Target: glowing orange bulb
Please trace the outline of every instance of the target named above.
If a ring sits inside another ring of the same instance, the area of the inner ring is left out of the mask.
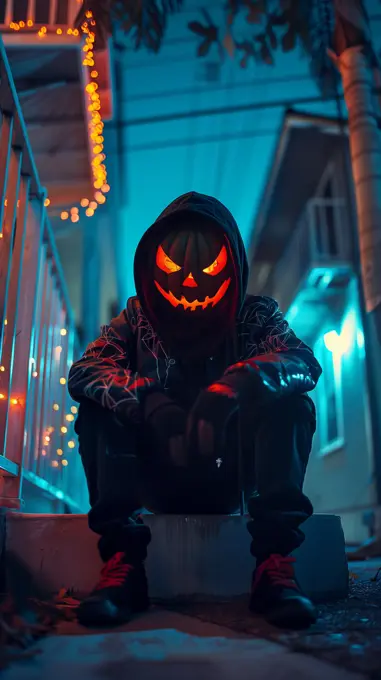
[[[62,213],[61,211],[61,219],[63,220],[67,220],[69,217],[69,213],[67,211],[63,211]]]
[[[81,200],[81,206],[83,207],[87,207],[89,204],[89,199],[85,198]]]
[[[79,32],[78,29],[74,29],[73,34],[75,36],[79,36]]]
[[[63,455],[63,450],[60,448],[58,448],[56,453],[60,456]]]
[[[46,198],[44,201],[44,205],[45,207],[49,206],[51,202],[49,198]]]
[[[71,221],[74,223],[78,222],[80,218],[79,219],[79,215],[74,213],[71,217]]]
[[[20,21],[19,24],[20,28],[24,28],[25,27],[25,23],[24,21]]]
[[[0,366],[0,371],[3,372],[5,371],[5,367],[4,366]]]
[[[110,186],[108,184],[104,184],[101,188],[101,189],[103,193],[108,193],[110,190]]]
[[[45,436],[45,442],[48,443],[50,442],[50,438],[47,434],[47,436]]]
[[[27,22],[27,26],[30,27],[31,27],[35,24],[33,24],[33,20],[29,19]]]
[[[93,216],[95,211],[91,208],[88,208],[86,211],[86,216],[91,217]]]
[[[74,414],[76,414],[78,412],[78,408],[76,406],[72,406],[71,408],[71,412]]]
[[[98,71],[94,70],[92,70],[90,74],[91,77],[93,78],[97,78],[99,74],[98,75]]]
[[[5,395],[2,393],[0,393],[0,398],[1,400],[5,399]]]
[[[63,32],[61,28],[58,28],[56,32],[58,36],[59,35],[62,35]]]
[[[46,456],[46,450],[43,449],[41,452],[42,457],[43,456]]]
[[[58,461],[54,460],[51,464],[53,468],[54,466],[56,469],[59,465]]]

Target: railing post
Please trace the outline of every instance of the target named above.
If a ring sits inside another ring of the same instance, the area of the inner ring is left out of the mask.
[[[0,334],[0,352],[1,364],[3,369],[0,374],[0,389],[3,396],[0,400],[0,454],[5,455],[4,449],[8,411],[11,401],[11,397],[9,393],[10,381],[11,357],[8,353],[12,347],[14,326],[13,321],[13,311],[9,306],[8,298],[14,258],[17,254],[14,248],[14,240],[16,236],[16,219],[19,190],[22,154],[21,150],[12,150],[5,202],[7,202],[3,225],[3,237],[1,241],[0,258],[0,308],[2,316]],[[8,330],[8,313],[9,311],[11,324]],[[9,335],[12,339],[7,342]]]
[[[6,0],[5,22],[6,25],[8,25],[12,22],[13,18],[13,11],[14,13],[13,6],[13,0]]]

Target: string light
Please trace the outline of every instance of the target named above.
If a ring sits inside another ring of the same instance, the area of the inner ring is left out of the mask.
[[[70,440],[69,442],[68,440],[68,447],[71,449],[75,448],[75,442],[74,440]]]
[[[81,32],[85,37],[85,43],[82,48],[83,52],[83,64],[88,70],[90,81],[85,87],[85,93],[87,100],[87,107],[89,115],[89,129],[90,143],[93,143],[91,165],[94,189],[106,194],[110,189],[107,180],[107,170],[104,162],[106,157],[103,151],[103,139],[102,135],[104,124],[102,117],[98,83],[99,73],[95,66],[94,54],[95,42],[95,34],[94,30],[96,23],[92,11],[88,10],[85,16],[85,20],[79,30],[71,27],[66,28],[66,35],[77,39]],[[44,25],[39,28],[36,34],[39,39],[45,39],[50,32],[60,36],[65,32],[62,27],[49,28]],[[33,28],[34,24],[32,18],[25,21],[10,21],[9,29],[16,31]],[[69,212],[65,209],[61,214],[61,219],[66,221],[69,217]],[[86,216],[92,217],[96,208],[92,208],[92,211],[86,210]],[[105,204],[106,198],[97,201],[98,204]],[[46,199],[45,206],[50,205],[50,200]],[[81,200],[81,207],[87,207],[89,203],[83,204]],[[75,223],[79,220],[72,217],[71,221]]]
[[[67,330],[66,328],[62,328],[60,331],[60,335],[62,336],[66,336],[67,334]]]
[[[0,366],[0,370],[1,372],[5,372],[5,367],[4,366]]]
[[[51,463],[52,467],[53,467],[57,468],[59,465],[58,461],[54,460]]]
[[[56,452],[58,454],[56,455],[62,456],[63,454],[63,450],[60,448],[58,448]]]
[[[61,461],[63,466],[66,466],[64,467],[68,466],[69,463],[68,462],[66,459],[62,459],[62,461]]]
[[[66,379],[65,377],[61,377],[60,379],[60,383],[61,385],[65,385],[66,383]]]
[[[44,201],[44,206],[47,207],[49,206],[51,201],[49,200],[51,199],[47,198]]]
[[[32,377],[34,378],[38,377],[38,373],[37,371],[33,371],[32,373]]]
[[[59,411],[60,407],[58,403],[54,403],[53,406],[53,410],[55,411]]]
[[[78,410],[79,409],[75,406],[73,406],[71,407],[71,411],[73,414],[77,414]]]
[[[74,415],[71,414],[67,414],[65,417],[68,422],[70,422],[74,421]]]
[[[62,426],[61,428],[61,432],[62,434],[66,434],[68,430],[69,429],[65,426]]]

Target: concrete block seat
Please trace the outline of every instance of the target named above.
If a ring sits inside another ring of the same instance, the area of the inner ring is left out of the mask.
[[[198,596],[202,600],[227,599],[249,592],[253,562],[250,552],[250,537],[246,528],[246,518],[238,516],[200,516],[156,515],[146,514],[143,520],[151,527],[153,536],[147,564],[151,598],[163,599]],[[88,528],[86,515],[46,515],[9,512],[7,518],[6,562],[10,565],[12,557],[25,567],[40,591],[52,594],[62,588],[71,588],[80,596],[90,591],[97,580],[101,566],[97,550],[97,537]],[[348,569],[340,516],[316,513],[304,525],[306,540],[302,547],[295,551],[297,576],[305,592],[315,601],[319,601],[345,597],[348,591]]]

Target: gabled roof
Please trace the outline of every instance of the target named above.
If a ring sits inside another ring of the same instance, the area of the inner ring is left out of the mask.
[[[347,125],[344,121],[344,126],[336,119],[329,118],[287,110],[281,126],[279,137],[274,156],[255,220],[249,245],[249,264],[255,256],[256,261],[273,261],[278,258],[295,226],[306,203],[313,194],[331,157],[340,149],[347,145]]]

